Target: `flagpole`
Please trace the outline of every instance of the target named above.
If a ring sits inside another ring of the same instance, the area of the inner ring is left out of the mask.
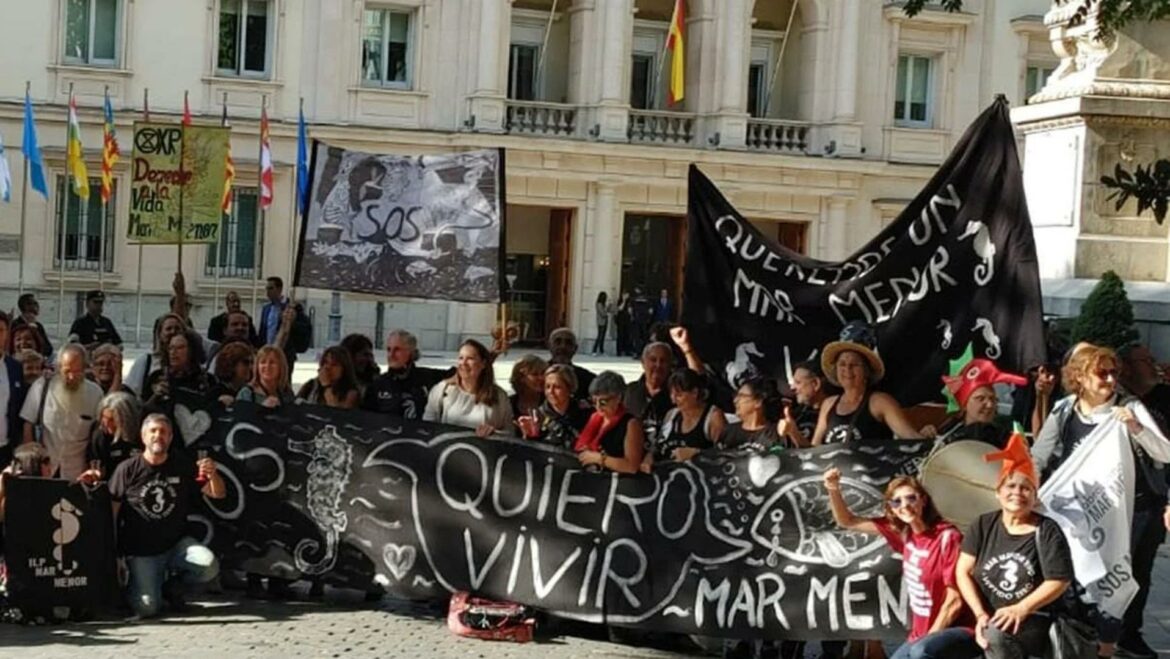
[[[224,211],[221,207],[221,220],[220,227],[217,233],[216,252],[213,291],[213,306],[219,304],[220,291],[221,265],[223,261],[222,249],[224,228],[224,216],[230,219],[231,215],[231,211]],[[223,114],[221,120],[221,127],[227,127],[227,100],[228,94],[225,90],[223,93]]]
[[[137,281],[136,284],[136,312],[135,343],[136,347],[141,348],[142,294],[143,248],[143,243],[139,241],[138,246]],[[148,88],[144,88],[143,92],[143,117],[146,122],[150,122],[149,99],[149,92]]]
[[[540,87],[542,87],[544,62],[551,30],[557,8],[558,0],[553,0],[548,19],[543,36],[541,49],[536,69],[535,84],[534,94],[540,101]]]
[[[260,236],[266,220],[266,210],[263,198],[263,182],[264,164],[263,160],[264,142],[263,126],[262,125],[259,143],[258,176],[260,195],[258,213],[258,223],[254,226],[253,247],[253,269],[251,299],[252,317],[256,318],[258,314],[258,285],[260,274],[260,268],[262,261],[260,256],[263,245]],[[262,96],[262,121],[266,112],[267,96],[266,94]]]
[[[67,154],[66,161],[66,174],[63,187],[62,202],[62,213],[60,227],[58,251],[59,265],[58,306],[57,331],[59,340],[63,345],[68,337],[63,332],[63,324],[64,318],[63,311],[65,268],[65,249],[70,190],[69,181],[69,167]],[[68,155],[70,140],[69,133],[70,129],[68,115],[66,122],[66,152]],[[73,92],[73,83],[70,83],[68,88],[69,112],[72,106]]]
[[[28,153],[23,151],[26,148],[22,141],[22,157],[23,163],[20,217],[20,249],[18,271],[18,296],[24,294],[24,269],[25,261],[27,204],[28,192],[29,160]],[[31,82],[26,81],[26,99],[30,95]]]
[[[765,91],[764,104],[763,110],[761,118],[767,118],[768,111],[778,75],[782,64],[798,4],[797,2],[793,2],[788,19],[780,49],[772,73],[771,80],[768,87]]]
[[[98,289],[104,291],[104,269],[105,247],[105,237],[108,209],[108,199],[103,199],[101,216],[99,225],[100,229],[99,246],[98,254],[99,258],[98,283]],[[105,128],[103,131],[103,167],[104,169],[105,149]],[[105,87],[104,96],[108,103],[108,85]],[[105,117],[103,117],[103,125],[105,121]],[[105,109],[103,106],[103,116]]]

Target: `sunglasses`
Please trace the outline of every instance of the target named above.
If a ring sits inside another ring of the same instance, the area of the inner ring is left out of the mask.
[[[616,397],[612,396],[606,396],[604,397],[594,397],[592,400],[594,407],[600,408],[607,407],[617,401]]]
[[[1114,368],[1110,369],[1098,369],[1093,372],[1099,378],[1103,380],[1116,379],[1118,375],[1118,369]]]
[[[919,496],[916,494],[911,494],[904,497],[897,497],[891,498],[888,502],[891,509],[896,510],[905,506],[909,506],[917,504],[919,500]]]

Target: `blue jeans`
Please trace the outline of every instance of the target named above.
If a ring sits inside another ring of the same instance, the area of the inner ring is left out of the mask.
[[[914,641],[904,643],[889,659],[976,659],[982,655],[982,649],[978,647],[972,632],[966,629],[956,627],[942,630],[929,634]]]
[[[142,617],[152,617],[158,613],[164,584],[173,573],[189,584],[205,583],[214,579],[218,572],[218,564],[213,552],[188,537],[184,537],[170,550],[154,556],[128,556],[126,560],[129,572],[129,596],[130,604],[136,614]]]

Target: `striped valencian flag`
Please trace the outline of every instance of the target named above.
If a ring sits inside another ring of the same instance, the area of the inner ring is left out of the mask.
[[[120,157],[120,152],[116,136],[115,125],[111,102],[107,93],[105,97],[104,107],[103,143],[101,177],[101,198],[103,205],[108,204],[111,198],[113,189],[113,169]]]
[[[221,203],[221,209],[223,213],[230,213],[233,196],[232,191],[235,175],[234,162],[231,153],[231,145],[229,136],[226,158],[225,179]],[[227,106],[225,97],[221,122],[221,126],[228,126]]]
[[[274,197],[273,182],[274,178],[270,142],[269,125],[266,109],[262,108],[260,128],[260,204],[262,209],[267,210],[271,205]]]

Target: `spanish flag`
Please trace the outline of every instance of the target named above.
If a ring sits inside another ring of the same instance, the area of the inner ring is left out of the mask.
[[[73,178],[73,189],[79,198],[87,200],[90,194],[87,171],[84,159],[75,99],[71,95],[70,100],[68,121],[67,160],[67,168]]]
[[[675,0],[675,3],[670,23],[667,41],[667,48],[671,54],[671,65],[669,83],[669,103],[674,104],[683,101],[685,86],[685,51],[684,34],[685,12],[685,0]]]

